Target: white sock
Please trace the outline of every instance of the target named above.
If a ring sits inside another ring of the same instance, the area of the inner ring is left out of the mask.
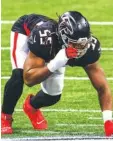
[[[101,113],[103,114],[103,119],[104,123],[108,120],[112,120],[112,111],[110,110],[105,110]]]

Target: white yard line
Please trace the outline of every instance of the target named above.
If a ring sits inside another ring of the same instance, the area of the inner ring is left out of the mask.
[[[102,118],[100,117],[90,117],[87,119],[92,120],[102,120]],[[112,119],[113,121],[113,118]]]
[[[92,25],[109,25],[107,26],[112,25],[113,25],[113,22],[107,22],[109,21],[104,22],[100,21],[96,22],[98,21],[90,21],[88,22]]]
[[[84,131],[78,132],[74,131],[70,132],[72,131],[53,131],[49,130],[51,131],[45,130],[46,131],[31,130],[33,129],[29,130],[24,130],[26,129],[22,130],[18,129],[17,131],[20,133],[29,134],[29,137],[25,137],[9,138],[2,138],[1,141],[35,141],[39,140],[42,141],[40,140],[47,141],[66,141],[66,140],[70,141],[74,140],[78,141],[83,140],[88,140],[86,141],[93,140],[101,141],[105,140],[103,141],[107,140],[105,141],[109,140],[109,141],[113,140],[113,137],[110,137],[108,138],[103,135],[99,136],[101,135],[96,135],[96,133],[94,132]],[[99,128],[102,125],[97,126],[99,125],[95,124],[93,125],[92,123],[91,127],[95,127],[95,126]],[[37,134],[37,136],[35,137],[30,137],[30,134]],[[86,124],[85,127],[90,125]],[[47,135],[49,134],[49,136],[45,136]],[[84,125],[79,125],[82,126]],[[42,134],[43,136],[40,135]]]
[[[64,77],[65,80],[89,80],[89,78],[87,77]],[[2,76],[1,79],[3,80],[7,79],[6,80],[10,78],[10,76]],[[107,77],[107,80],[111,80],[112,82],[113,78],[113,77],[109,77],[108,79]]]
[[[19,130],[19,132],[26,133],[35,133],[33,132],[40,134],[61,134],[61,131],[43,131],[31,130]],[[71,133],[71,134],[76,135],[79,134],[77,135],[82,134],[88,135],[89,134],[94,134],[94,132],[72,132],[66,131],[62,131],[62,132],[66,134],[67,132],[67,134]]]
[[[75,135],[69,135],[71,136],[64,135],[66,136],[62,135],[64,136],[58,136],[55,134],[59,132],[57,132],[53,134],[55,135],[53,136],[51,136],[47,137],[49,136],[41,137],[36,136],[38,137],[30,137],[18,138],[14,138],[10,139],[12,138],[6,139],[8,138],[1,139],[1,141],[38,141],[36,140],[42,141],[40,140],[47,141],[63,141],[67,140],[70,141],[74,140],[78,141],[83,140],[87,140],[87,141],[91,140],[104,141],[102,140],[106,141],[104,140],[109,141],[107,140],[111,141],[113,138],[113,137],[110,137],[108,138],[104,136],[93,136],[95,135],[92,135],[96,133],[85,132],[81,134],[83,134],[87,133],[89,135],[80,135],[81,133],[79,135],[79,131],[77,135],[76,136],[76,132],[74,133]],[[23,130],[21,131],[20,129],[20,132],[25,133],[27,133],[27,130]],[[29,132],[34,134],[35,131],[34,131]],[[61,132],[60,133],[61,135]]]
[[[113,48],[112,47],[106,48],[108,47],[102,47],[102,49],[101,47],[102,51],[113,51]],[[10,47],[1,47],[1,50],[10,50]]]
[[[63,79],[68,80],[89,80],[89,78],[87,77],[66,77]],[[109,77],[109,78],[106,79],[108,80],[113,80],[113,77]]]
[[[103,52],[104,51],[113,51],[113,48],[109,47],[111,48],[103,48],[105,47],[101,48]]]
[[[68,127],[72,126],[77,127],[103,127],[103,124],[70,124],[72,123],[67,124],[67,123],[62,124],[58,123],[60,124],[55,124],[55,126],[64,127]]]
[[[107,26],[112,25],[113,25],[113,22],[111,21],[112,22],[108,21],[90,21],[88,22],[92,25],[109,25]],[[2,20],[1,22],[0,20],[0,24],[12,24],[16,21],[14,20]]]
[[[47,112],[75,112],[86,113],[84,112],[89,113],[98,113],[102,111],[100,110],[94,110],[90,109],[92,110],[88,109],[84,110],[86,109],[41,109],[42,111]],[[15,109],[15,112],[23,112],[23,109]]]
[[[90,117],[87,119],[94,120],[102,120],[102,118],[100,117]]]

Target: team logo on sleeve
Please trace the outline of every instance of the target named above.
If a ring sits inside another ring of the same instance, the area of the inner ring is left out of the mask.
[[[29,43],[32,44],[34,43],[32,34],[31,34],[28,40]]]

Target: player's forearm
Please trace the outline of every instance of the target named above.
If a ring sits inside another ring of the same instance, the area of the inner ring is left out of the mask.
[[[52,74],[52,72],[54,72],[58,69],[64,66],[65,66],[65,65],[69,59],[66,54],[69,54],[67,55],[70,57],[75,57],[76,53],[76,50],[73,51],[72,47],[70,50],[69,49],[67,53],[66,53],[65,49],[61,49],[57,54],[54,59],[50,61],[47,65],[48,66],[40,67],[32,68],[32,66],[27,68],[26,66],[27,62],[24,66],[25,70],[24,68],[24,80],[25,84],[29,86],[34,86],[32,85],[38,84],[45,80],[48,76]]]
[[[104,87],[101,87],[97,89],[99,100],[100,106],[102,111],[107,110],[111,110],[112,112],[113,108],[112,110],[113,105],[112,100],[113,99],[112,96],[111,91],[109,87],[108,88]]]
[[[52,72],[50,72],[48,68],[45,66],[46,67],[39,68],[35,68],[31,69],[26,72],[24,72],[24,81],[26,85],[31,86],[38,84],[45,80],[48,76],[52,74]]]
[[[30,65],[26,63],[25,62],[24,69],[24,80],[25,84],[29,86],[34,86],[32,85],[38,84],[45,80],[48,76],[52,74],[52,72],[53,72],[60,68],[64,66],[68,60],[67,55],[66,57],[65,50],[63,49],[59,51],[59,52],[54,59],[50,61],[47,65],[48,66],[40,67],[39,66],[37,67],[32,66],[32,62]]]

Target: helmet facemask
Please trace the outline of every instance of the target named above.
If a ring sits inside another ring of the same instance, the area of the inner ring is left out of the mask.
[[[66,49],[69,45],[70,43],[71,45],[71,46],[77,49],[78,54],[76,58],[81,58],[84,54],[85,56],[85,54],[87,51],[91,42],[91,37],[87,38],[88,37],[80,38],[77,40],[75,40],[70,38],[65,34],[63,34],[63,31],[61,31],[60,36],[61,37],[65,47]]]
[[[77,41],[69,39],[68,41],[68,45],[71,44],[71,46],[77,49],[77,57],[75,58],[81,58],[84,54],[85,56],[85,54],[87,51],[91,42],[91,38],[87,39],[89,38],[79,38]]]

